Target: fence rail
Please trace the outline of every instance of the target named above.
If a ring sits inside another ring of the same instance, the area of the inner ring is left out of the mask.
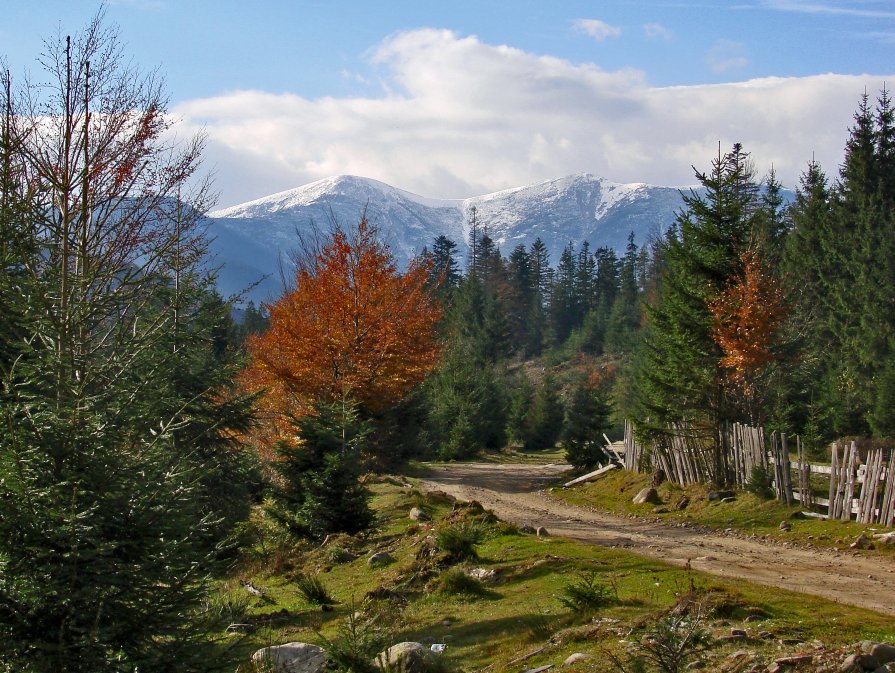
[[[701,482],[731,482],[742,488],[748,486],[757,467],[771,477],[771,485],[778,500],[792,504],[797,501],[807,509],[826,508],[828,519],[850,520],[853,515],[858,522],[895,527],[895,457],[880,448],[870,450],[863,463],[855,442],[831,445],[831,465],[811,463],[798,435],[794,443],[783,433],[773,433],[767,438],[763,429],[741,424],[730,424],[715,438],[691,428],[677,426],[647,447],[635,440],[632,424],[626,420],[624,439],[624,468],[630,471],[661,469],[669,480],[680,485]],[[828,498],[816,496],[811,479],[818,475],[829,478]],[[794,447],[796,456],[795,464],[791,461],[790,452]]]

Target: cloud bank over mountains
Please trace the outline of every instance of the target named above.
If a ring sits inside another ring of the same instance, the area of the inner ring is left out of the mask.
[[[719,147],[742,141],[760,175],[773,165],[784,185],[794,187],[806,163],[814,156],[831,176],[837,172],[852,116],[865,89],[874,98],[886,81],[894,81],[891,72],[862,75],[828,74],[785,78],[773,77],[726,84],[653,87],[642,71],[631,69],[608,71],[593,63],[576,63],[437,29],[419,29],[393,34],[369,53],[369,61],[379,74],[379,93],[373,96],[305,98],[295,93],[240,91],[180,103],[173,111],[183,119],[187,131],[204,130],[208,138],[207,158],[226,206],[337,174],[364,175],[428,197],[461,198],[574,173],[591,172],[619,182],[644,182],[661,185],[694,184],[693,167],[705,170]]]

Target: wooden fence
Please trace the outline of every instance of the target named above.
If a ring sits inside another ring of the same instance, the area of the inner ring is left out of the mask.
[[[624,468],[630,471],[661,469],[669,480],[680,485],[701,482],[731,483],[741,488],[748,486],[757,467],[770,476],[775,498],[792,505],[796,500],[806,509],[827,508],[827,518],[847,520],[854,516],[858,522],[895,526],[895,457],[880,448],[870,450],[862,464],[856,444],[832,445],[832,465],[821,465],[810,462],[798,436],[793,443],[784,433],[772,433],[768,439],[762,429],[740,424],[732,424],[724,428],[717,440],[707,433],[679,426],[647,447],[636,441],[631,424],[626,420],[624,440]],[[829,477],[828,499],[816,496],[812,484],[812,477],[817,475]],[[796,461],[794,466],[789,455],[792,448],[796,452]]]

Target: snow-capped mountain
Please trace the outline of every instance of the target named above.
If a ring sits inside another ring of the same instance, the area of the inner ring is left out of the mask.
[[[520,242],[527,247],[539,236],[548,247],[554,265],[563,247],[571,241],[576,247],[586,239],[593,249],[604,245],[623,250],[632,231],[639,245],[665,230],[674,220],[676,211],[682,207],[681,189],[641,184],[617,184],[585,173],[462,200],[431,199],[419,196],[371,179],[351,176],[334,177],[211,213],[209,227],[216,264],[220,266],[219,287],[224,295],[241,292],[257,283],[245,297],[266,302],[276,297],[282,289],[281,271],[288,276],[293,271],[288,254],[298,246],[298,232],[326,231],[332,221],[346,226],[358,220],[363,211],[378,228],[400,263],[405,263],[441,234],[457,242],[461,266],[465,260],[474,206],[478,226],[497,242],[505,256]]]

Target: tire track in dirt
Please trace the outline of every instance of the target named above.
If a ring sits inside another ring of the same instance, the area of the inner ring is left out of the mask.
[[[544,486],[570,468],[566,465],[464,463],[432,466],[422,485],[424,490],[442,490],[462,500],[476,500],[505,520],[518,525],[545,526],[551,535],[571,538],[608,547],[618,547],[679,566],[689,564],[694,569],[728,578],[746,579],[757,583],[813,595],[895,616],[895,560],[889,557],[870,558],[850,552],[789,546],[756,538],[746,538],[701,530],[619,517],[558,501],[542,490]]]

